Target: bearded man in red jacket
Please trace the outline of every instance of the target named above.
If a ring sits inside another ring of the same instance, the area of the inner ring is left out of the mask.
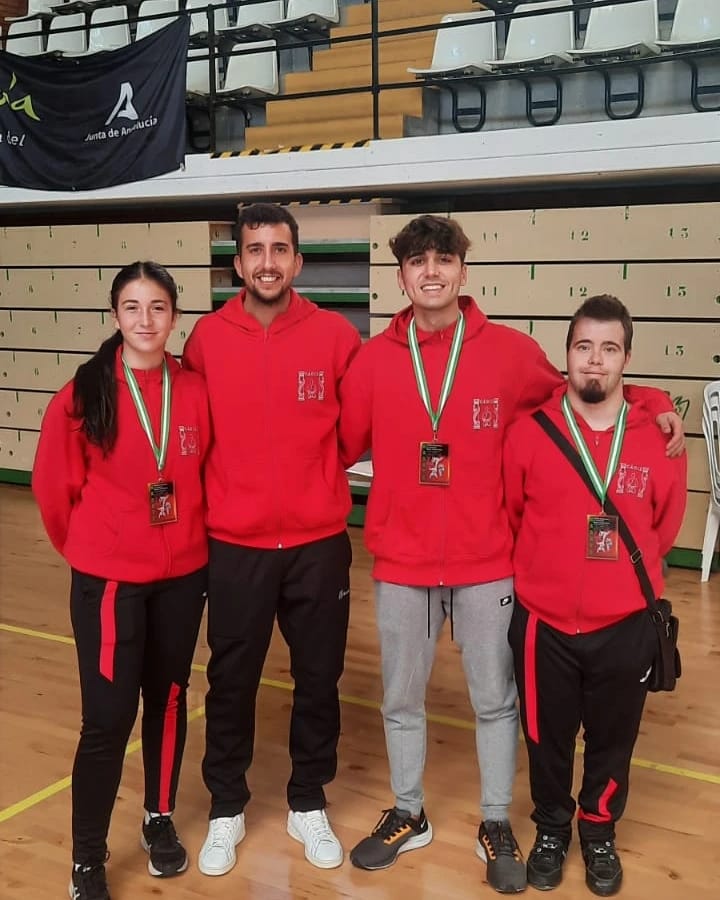
[[[245,287],[217,311],[200,319],[185,346],[183,365],[201,374],[207,383],[214,438],[205,468],[209,543],[208,634],[210,650],[203,777],[212,797],[208,833],[198,858],[200,872],[220,877],[236,864],[236,846],[245,836],[245,807],[251,796],[246,776],[253,757],[256,695],[275,619],[289,647],[294,686],[289,743],[292,770],[287,789],[289,835],[304,844],[306,859],[316,867],[331,868],[341,865],[345,854],[327,819],[324,787],[336,774],[340,716],[338,682],[343,670],[349,610],[351,549],[345,522],[351,507],[348,481],[338,453],[339,384],[361,340],[357,331],[342,315],[319,308],[291,287],[302,267],[297,222],[284,207],[258,203],[240,210],[234,266]]]
[[[578,799],[578,829],[589,890],[604,897],[620,890],[623,871],[615,845],[615,825],[626,805],[631,755],[637,735],[657,640],[630,551],[619,537],[617,515],[605,513],[606,498],[611,498],[638,546],[656,598],[663,592],[662,557],[670,550],[682,522],[686,498],[686,456],[668,459],[663,439],[641,398],[628,405],[623,392],[623,373],[630,359],[633,328],[629,313],[619,299],[604,295],[588,299],[574,314],[567,337],[568,381],[541,408],[577,451],[594,486],[593,492],[535,418],[525,415],[509,428],[504,447],[504,478],[506,506],[515,537],[514,562],[516,599],[510,630],[527,749],[537,837],[527,861],[528,882],[541,891],[560,884],[576,806],[572,793],[575,742],[579,727],[584,729],[584,772]]]
[[[425,214],[409,222],[389,244],[399,264],[398,282],[412,304],[394,317],[385,331],[361,347],[341,385],[340,447],[345,465],[350,465],[372,446],[373,480],[366,513],[365,540],[374,560],[377,622],[380,636],[384,695],[382,708],[394,801],[373,830],[350,852],[353,865],[368,870],[388,868],[401,853],[428,845],[433,829],[424,811],[423,775],[426,749],[425,692],[440,631],[447,617],[460,650],[476,722],[476,742],[482,782],[481,812],[476,851],[487,863],[487,882],[499,892],[521,892],[526,886],[525,865],[509,821],[518,732],[518,719],[512,657],[506,636],[513,609],[512,534],[503,504],[502,443],[507,426],[519,413],[535,408],[565,381],[532,338],[508,327],[490,322],[471,297],[460,294],[468,276],[464,258],[470,243],[457,221]],[[658,413],[673,408],[663,392],[633,388],[632,393],[651,395]],[[680,419],[672,411],[665,414],[679,430],[671,445],[674,450],[683,443]]]

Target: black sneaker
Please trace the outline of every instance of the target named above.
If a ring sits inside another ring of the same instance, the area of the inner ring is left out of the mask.
[[[392,808],[383,811],[383,815],[369,836],[360,841],[350,853],[350,859],[353,865],[361,869],[370,870],[384,869],[390,866],[396,861],[398,854],[423,847],[432,841],[432,828],[422,809],[417,818],[412,817],[409,812]]]
[[[527,887],[526,866],[508,821],[485,821],[480,824],[476,848],[477,855],[487,863],[487,883],[499,893],[520,893]]]
[[[68,890],[69,897],[73,900],[110,900],[107,884],[104,864],[73,867]]]
[[[181,873],[187,869],[188,863],[187,854],[176,833],[172,819],[169,815],[151,816],[149,823],[143,823],[141,837],[141,844],[144,850],[149,853],[148,870],[151,875],[162,877],[170,877]]]
[[[609,896],[618,892],[621,886],[623,874],[620,859],[616,850],[614,840],[605,841],[587,841],[582,844],[582,852],[586,868],[586,883],[590,891],[600,896]]]
[[[563,866],[567,853],[569,842],[566,837],[538,832],[535,841],[527,860],[527,882],[533,887],[540,890],[549,890],[558,886],[562,880]]]

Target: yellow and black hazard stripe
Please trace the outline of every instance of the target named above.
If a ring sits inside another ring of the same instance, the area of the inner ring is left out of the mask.
[[[382,198],[369,195],[363,196],[339,197],[315,199],[287,199],[276,202],[280,205],[291,207],[343,206],[364,204],[380,202]],[[250,206],[255,204],[258,200],[238,201],[238,207]]]
[[[217,159],[223,159],[247,156],[272,155],[274,154],[299,152],[355,148],[360,148],[366,146],[370,143],[370,139],[363,139],[357,141],[349,142],[321,143],[279,147],[266,149],[251,149],[232,151],[224,151],[212,154],[210,158]]]
[[[367,196],[360,196],[337,198],[311,199],[290,200],[286,205],[293,206],[334,206],[359,204],[373,202],[378,202],[379,198],[369,195]]]

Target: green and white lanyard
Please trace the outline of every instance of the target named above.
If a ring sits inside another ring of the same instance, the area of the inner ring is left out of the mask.
[[[452,388],[461,351],[465,327],[465,323],[463,315],[459,313],[456,327],[451,344],[450,353],[442,383],[437,410],[433,410],[428,386],[416,333],[415,318],[411,320],[408,330],[408,341],[415,375],[420,396],[427,411],[432,425],[434,439],[436,439],[441,417]]]
[[[562,411],[574,442],[586,470],[604,511],[605,501],[609,487],[618,465],[623,442],[629,406],[624,399],[617,416],[604,480],[602,479],[577,423],[566,394],[562,398],[561,405]]]
[[[160,445],[156,444],[149,415],[137,381],[131,369],[123,358],[123,368],[130,392],[142,427],[148,439],[157,463],[158,470],[161,474],[166,462],[170,431],[171,387],[171,380],[167,361],[163,358],[162,371],[162,396],[160,434]]]

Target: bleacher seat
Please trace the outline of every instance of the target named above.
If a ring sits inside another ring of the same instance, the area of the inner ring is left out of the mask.
[[[315,24],[321,22],[329,24],[337,24],[340,19],[339,7],[337,0],[288,0],[284,23],[289,24],[294,22],[299,23]]]
[[[9,23],[35,17],[50,18],[54,15],[53,8],[57,2],[57,0],[28,0],[27,5],[27,11],[24,16],[6,17],[5,21]]]
[[[86,26],[86,18],[84,13],[81,12],[64,16],[55,16],[50,23],[47,39],[46,52],[61,55],[83,55],[87,50],[87,42],[88,36]],[[77,27],[76,31],[58,31],[63,29]]]
[[[513,12],[531,14],[510,20],[503,58],[486,60],[493,72],[516,74],[524,84],[526,95],[526,116],[529,122],[535,126],[553,125],[558,121],[562,112],[562,81],[552,70],[572,63],[570,52],[574,46],[574,24],[573,13],[568,7],[566,0],[544,0],[544,2],[519,4]],[[544,86],[549,84],[552,93],[538,96],[542,89],[538,81]]]
[[[635,58],[659,53],[658,38],[658,15],[657,0],[636,0],[636,2],[611,4],[607,6],[598,6],[590,9],[583,47],[572,51],[571,55],[575,58],[590,62],[598,60]]]
[[[256,24],[267,24],[273,22],[284,20],[284,9],[285,5],[284,0],[268,0],[268,2],[252,3],[241,3],[236,9],[235,26],[239,27]]]
[[[546,0],[546,2],[520,4],[515,8],[514,13],[524,13],[533,12],[539,14],[510,20],[505,50],[502,59],[492,59],[488,61],[492,68],[498,71],[520,69],[534,70],[540,67],[552,67],[572,62],[570,54],[574,47],[574,24],[572,11],[567,10],[568,4],[565,0]],[[566,11],[544,12],[558,7],[565,7]]]
[[[243,101],[262,99],[279,94],[279,80],[276,41],[261,41],[234,45],[228,60],[223,87],[217,93],[218,102]]]
[[[43,32],[43,23],[41,18],[32,18],[28,19],[19,19],[10,23],[7,31],[5,48],[8,53],[24,56],[32,56],[41,54],[45,52],[45,38]]]
[[[78,12],[83,12],[90,16],[94,10],[103,6],[113,5],[112,0],[65,0],[65,2],[55,3],[52,8],[55,14],[64,15],[74,14]]]
[[[222,29],[222,36],[232,40],[236,43],[244,43],[252,41],[275,39],[275,27],[272,23],[284,22],[285,0],[269,0],[269,2],[253,3],[242,3],[236,9],[236,15],[235,22]]]
[[[194,46],[207,46],[209,38],[208,6],[213,7],[212,12],[214,33],[217,37],[221,31],[229,27],[228,7],[219,5],[225,2],[224,0],[201,0],[186,0],[184,10],[190,13],[190,43]]]
[[[703,404],[703,429],[708,455],[711,488],[703,544],[701,566],[701,581],[708,581],[710,569],[720,530],[720,381],[715,381],[705,385]]]
[[[678,0],[670,36],[668,40],[658,40],[657,43],[662,49],[675,50],[698,48],[720,44],[720,3],[709,0]]]
[[[202,48],[191,48],[188,52],[186,68],[186,95],[188,100],[206,102],[211,89],[210,80],[210,63],[209,50]],[[215,83],[216,89],[220,82],[218,58],[216,55],[214,59],[215,67]]]
[[[604,7],[596,6],[590,9],[583,47],[572,52],[571,57],[589,64],[605,64],[634,62],[641,58],[659,54],[658,35],[658,13],[657,0],[635,0],[635,2],[612,4]],[[642,110],[644,99],[644,73],[640,67],[633,67],[631,74],[635,77],[635,89],[613,92],[613,70],[609,66],[601,69],[605,87],[605,111],[610,119],[628,119],[637,117]],[[620,106],[625,110],[621,113]]]
[[[128,20],[128,11],[126,5],[110,6],[93,9],[90,19],[88,34],[87,54],[105,51],[112,51],[131,44],[131,37]],[[66,55],[77,56],[86,54],[68,53]]]
[[[140,40],[163,28],[176,19],[179,8],[179,0],[144,0],[140,4],[138,10],[138,19],[136,28],[135,41]],[[158,16],[167,12],[167,17],[151,19],[144,18],[150,16]],[[169,15],[174,13],[177,15]]]
[[[678,0],[673,22],[670,39],[656,41],[661,49],[667,53],[683,54],[680,58],[691,69],[691,84],[690,97],[693,107],[699,112],[716,111],[720,109],[720,103],[710,104],[701,101],[701,96],[711,95],[720,96],[720,83],[705,83],[701,85],[699,68],[701,52],[720,47],[720,3],[712,3],[707,0]]]
[[[496,24],[494,15],[490,10],[471,13],[451,14],[442,17],[441,24],[464,22],[468,24],[438,29],[430,68],[407,67],[409,72],[421,77],[441,76],[441,77],[465,75],[491,71],[490,65],[484,61],[497,58]]]
[[[211,48],[189,48],[186,66],[186,107],[187,139],[190,146],[196,152],[207,152],[211,149],[213,137],[213,129],[211,101],[210,64],[213,59],[215,70],[215,90],[220,83],[218,55],[211,55]]]
[[[307,36],[327,35],[331,25],[340,22],[340,12],[337,0],[287,0],[287,7],[281,2],[266,2],[255,4],[241,4],[237,9],[235,24],[226,29],[226,34],[238,42],[243,42],[272,39],[294,43]],[[308,49],[312,60],[312,48]]]

